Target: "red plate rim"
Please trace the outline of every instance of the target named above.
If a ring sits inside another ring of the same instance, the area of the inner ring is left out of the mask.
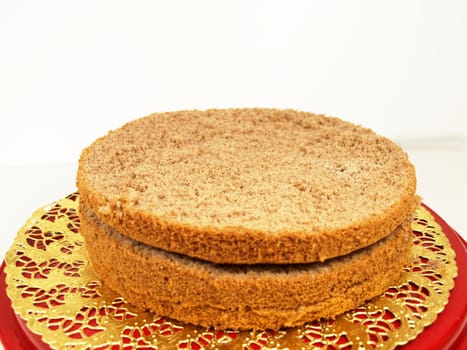
[[[420,349],[433,350],[446,349],[444,350],[467,349],[467,337],[465,337],[467,318],[467,300],[465,296],[467,292],[467,257],[466,244],[462,237],[443,220],[439,215],[426,205],[422,204],[433,216],[448,238],[456,254],[456,261],[458,268],[458,275],[455,281],[455,286],[451,291],[448,303],[443,312],[439,314],[435,322],[424,330],[416,339],[399,348],[403,350],[415,350]],[[6,276],[4,270],[5,264],[3,260],[0,267],[0,309],[2,313],[0,320],[0,341],[7,350],[51,350],[49,346],[43,342],[40,336],[29,331],[25,321],[15,314],[11,306],[11,302],[6,293]]]

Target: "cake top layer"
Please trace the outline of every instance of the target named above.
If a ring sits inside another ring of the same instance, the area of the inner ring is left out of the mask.
[[[359,228],[377,217],[387,218],[389,209],[400,206],[413,207],[415,191],[415,172],[406,154],[396,144],[370,130],[335,118],[292,110],[260,109],[225,109],[227,110],[183,111],[155,114],[133,121],[97,140],[82,153],[78,175],[78,189],[84,192],[91,208],[105,221],[108,216],[111,224],[119,224],[111,212],[123,209],[131,218],[155,218],[159,226],[169,227],[175,222],[179,232],[184,229],[214,232],[227,231],[241,239],[245,232],[261,232],[269,238],[295,232],[303,237]],[[392,230],[406,218],[393,218]]]

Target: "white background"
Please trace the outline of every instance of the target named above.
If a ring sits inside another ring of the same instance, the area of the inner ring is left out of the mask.
[[[265,106],[294,108],[333,115],[370,127],[403,145],[418,169],[419,192],[434,209],[450,216],[444,204],[452,200],[465,211],[466,178],[467,100],[467,2],[463,1],[424,1],[169,1],[0,1],[0,200],[1,204],[0,233],[4,250],[4,237],[11,235],[36,207],[27,206],[29,198],[42,197],[46,203],[33,203],[38,207],[73,191],[76,165],[81,150],[96,138],[130,120],[153,112],[192,108]],[[15,201],[29,208],[17,222],[10,219],[21,207],[11,207]],[[461,218],[453,226],[464,233],[466,227]],[[436,204],[431,202],[433,192],[441,193]]]
[[[3,231],[10,214],[8,208],[10,197],[5,197],[3,191],[14,190],[21,202],[29,200],[23,188],[33,184],[32,190],[54,201],[51,188],[37,181],[35,171],[20,171],[22,175],[9,178],[10,170],[16,175],[17,166],[68,165],[75,168],[81,150],[96,138],[132,119],[152,112],[191,108],[265,106],[294,108],[333,115],[370,127],[402,144],[417,163],[417,152],[423,150],[435,156],[442,151],[454,160],[451,168],[443,168],[435,187],[448,187],[452,171],[465,173],[467,126],[467,2],[463,1],[234,1],[230,2],[212,1],[1,1],[0,6],[0,153],[2,204],[0,227],[2,237],[11,233]],[[462,180],[457,190],[446,194],[466,209],[464,197],[466,186]],[[66,190],[74,191],[74,174],[68,174]],[[432,172],[439,172],[443,164],[432,163]],[[419,182],[432,175],[419,171]],[[430,198],[431,188],[424,188],[423,197]]]
[[[419,192],[427,203],[466,238],[467,153],[467,1],[457,1],[199,1],[0,1],[0,259],[8,248],[17,230],[35,209],[75,190],[75,170],[81,149],[98,137],[130,120],[153,112],[192,108],[203,109],[213,107],[287,107],[328,114],[370,127],[393,139],[405,148],[418,170]]]

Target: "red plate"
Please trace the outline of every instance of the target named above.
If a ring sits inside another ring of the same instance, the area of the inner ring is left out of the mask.
[[[429,350],[462,350],[467,349],[467,340],[465,336],[467,317],[467,258],[466,245],[462,238],[440,217],[432,210],[425,205],[449,239],[452,247],[456,253],[456,260],[458,268],[458,275],[455,281],[455,286],[451,291],[448,304],[432,325],[428,327],[414,340],[399,349],[403,350],[416,350],[420,349]],[[49,346],[42,341],[41,337],[29,331],[24,321],[15,314],[11,307],[11,303],[6,293],[6,285],[3,261],[0,268],[0,340],[6,350],[50,350]]]

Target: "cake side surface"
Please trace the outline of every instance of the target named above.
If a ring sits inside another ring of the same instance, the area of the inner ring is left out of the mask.
[[[406,221],[387,237],[370,246],[343,257],[317,263],[277,265],[261,264],[257,265],[217,264],[158,249],[135,241],[121,234],[101,221],[85,204],[80,203],[81,230],[92,265],[103,282],[136,306],[150,309],[159,314],[183,321],[208,327],[243,329],[276,329],[300,325],[313,319],[332,317],[360,305],[369,299],[380,294],[392,283],[396,283],[406,262],[410,246],[410,221]]]

